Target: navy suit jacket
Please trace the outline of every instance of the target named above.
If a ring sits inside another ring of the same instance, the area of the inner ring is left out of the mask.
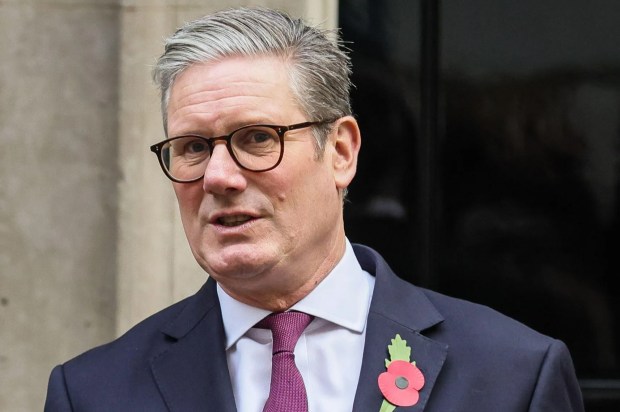
[[[377,277],[369,313],[362,366],[353,411],[379,411],[383,398],[377,383],[378,376],[386,370],[387,346],[397,333],[412,347],[411,356],[426,378],[418,403],[411,407],[399,407],[395,411],[462,412],[584,411],[581,395],[570,356],[563,343],[540,334],[486,307],[452,298],[411,285],[395,276],[380,255],[365,246],[355,245],[354,250],[364,270]],[[209,279],[197,294],[182,301],[143,321],[117,340],[88,352],[52,370],[45,407],[45,412],[86,411],[92,412],[141,411],[205,411],[232,412],[236,410],[226,359],[223,323],[214,280]]]

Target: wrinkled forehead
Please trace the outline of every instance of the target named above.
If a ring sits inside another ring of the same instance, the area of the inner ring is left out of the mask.
[[[172,86],[167,113],[169,133],[176,133],[181,124],[183,129],[188,127],[187,123],[200,120],[214,124],[229,123],[236,121],[243,123],[252,119],[272,122],[288,115],[299,107],[292,93],[288,69],[281,59],[270,57],[249,58],[245,57],[236,57],[208,63],[196,63],[185,69],[177,78]]]

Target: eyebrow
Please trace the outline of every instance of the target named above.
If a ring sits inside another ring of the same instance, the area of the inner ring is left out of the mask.
[[[169,136],[170,138],[190,135],[194,135],[208,138],[228,135],[234,131],[247,126],[258,125],[273,125],[282,126],[282,125],[272,121],[268,120],[256,120],[262,118],[255,118],[255,120],[245,121],[236,121],[226,126],[227,133],[223,134],[205,133],[196,129],[191,130]]]

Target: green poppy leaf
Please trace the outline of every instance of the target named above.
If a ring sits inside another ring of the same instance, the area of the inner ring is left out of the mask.
[[[399,334],[397,334],[394,339],[391,340],[392,344],[388,346],[388,350],[392,361],[399,360],[403,360],[408,362],[410,361],[411,347],[407,346],[406,341],[401,338]]]
[[[379,412],[393,412],[395,409],[397,407],[386,400],[384,400],[382,404]]]

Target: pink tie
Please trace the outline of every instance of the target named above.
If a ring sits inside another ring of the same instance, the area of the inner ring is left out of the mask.
[[[308,401],[304,383],[301,375],[295,364],[294,349],[299,338],[314,317],[304,313],[291,311],[271,314],[258,323],[257,327],[271,330],[273,335],[273,347],[271,383],[269,396],[262,412],[308,412]]]

